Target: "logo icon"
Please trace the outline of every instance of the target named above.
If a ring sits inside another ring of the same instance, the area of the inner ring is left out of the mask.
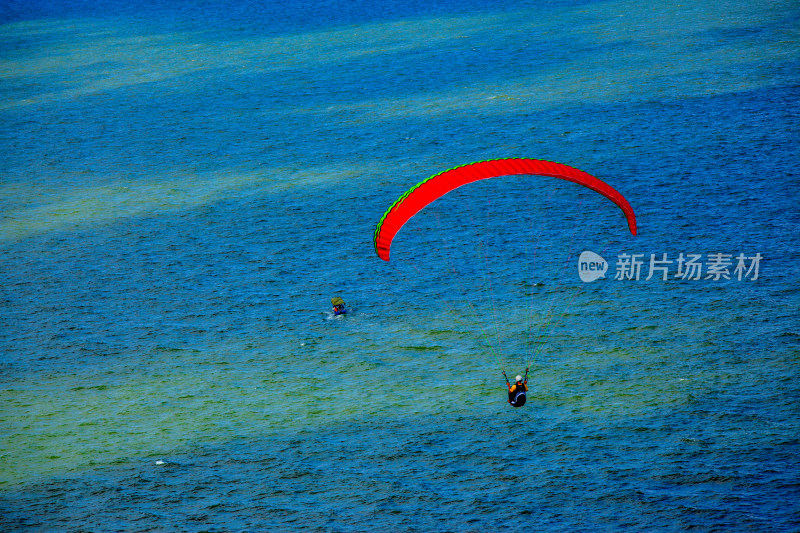
[[[603,257],[591,251],[583,251],[580,255],[578,261],[578,271],[580,278],[583,282],[592,282],[600,278],[605,277],[605,274],[608,269],[608,263]]]

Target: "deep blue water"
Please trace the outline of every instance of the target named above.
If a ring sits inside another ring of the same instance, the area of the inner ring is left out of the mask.
[[[627,2],[472,3],[294,3],[289,7],[209,2],[8,3],[0,12],[0,248],[0,529],[11,531],[489,531],[524,528],[539,531],[794,531],[800,528],[798,262],[799,9],[793,2],[692,2],[660,8]],[[636,211],[639,234],[631,237],[619,209],[592,192],[549,177],[487,179],[455,191],[416,216],[395,238],[390,264],[373,254],[372,233],[384,210],[410,186],[449,167],[499,156],[556,160],[589,171],[621,191]],[[651,253],[676,261],[680,254],[762,254],[756,280],[645,280]],[[508,407],[501,371],[520,373],[531,362],[529,403],[519,410]],[[612,265],[604,280],[580,282],[577,257],[585,249],[601,254]],[[640,280],[613,280],[620,254],[643,254],[646,263]],[[331,319],[329,300],[342,295],[352,310],[345,319]]]

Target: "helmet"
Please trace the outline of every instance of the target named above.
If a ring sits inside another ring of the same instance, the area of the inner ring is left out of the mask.
[[[523,379],[521,375],[517,375],[515,379],[516,379],[517,382],[523,381],[521,380]]]

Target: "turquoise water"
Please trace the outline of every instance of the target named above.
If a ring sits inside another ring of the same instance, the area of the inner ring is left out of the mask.
[[[0,525],[7,531],[461,531],[533,530],[548,531],[794,531],[800,527],[798,252],[799,10],[794,2],[691,2],[659,7],[627,1],[526,3],[477,1],[433,6],[404,3],[302,4],[280,7],[215,2],[15,4],[0,10],[0,192]],[[621,191],[636,210],[640,234],[632,238],[618,209],[589,191],[549,178],[513,177],[472,184],[431,205],[398,234],[387,265],[372,251],[372,232],[385,209],[410,186],[433,174],[467,162],[500,157],[535,157],[563,162],[591,172]],[[613,280],[615,259],[622,254],[762,254],[758,279]],[[531,362],[529,403],[521,410],[508,407],[501,371],[518,374]],[[607,278],[584,284],[578,278],[577,257],[585,249],[601,254],[611,265]],[[338,293],[353,310],[345,319],[331,319],[329,300]]]

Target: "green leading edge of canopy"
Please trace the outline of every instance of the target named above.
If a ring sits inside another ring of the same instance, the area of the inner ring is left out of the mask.
[[[384,212],[379,221],[374,232],[374,237],[373,242],[377,254],[377,237],[384,220],[394,207],[400,203],[414,191],[427,182],[434,178],[452,170],[477,163],[483,161],[478,161],[450,168],[429,177],[419,182],[410,188],[402,195]],[[492,160],[484,160],[488,162]]]
[[[396,234],[408,220],[430,203],[458,187],[478,180],[509,175],[540,175],[558,178],[577,183],[601,194],[616,204],[626,216],[631,233],[636,236],[636,222],[633,209],[625,198],[608,184],[585,172],[565,164],[544,160],[520,158],[504,158],[479,161],[454,167],[433,175],[410,188],[402,195],[384,212],[375,229],[373,243],[376,254],[388,262],[391,242]],[[388,233],[384,234],[387,219],[403,209],[411,197],[420,193],[420,189],[434,180],[443,179],[447,174],[454,180],[442,182],[439,188],[417,198],[415,203],[395,220]]]

